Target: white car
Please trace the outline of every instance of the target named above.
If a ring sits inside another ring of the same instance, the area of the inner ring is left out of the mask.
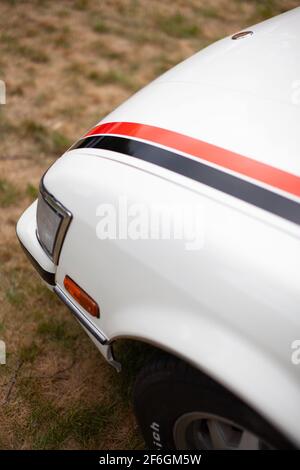
[[[17,224],[18,238],[41,277],[68,307],[107,360],[118,369],[119,365],[113,355],[113,344],[120,338],[130,338],[152,345],[162,353],[153,362],[145,365],[137,377],[133,395],[136,416],[148,447],[160,449],[260,449],[300,447],[300,104],[300,7],[211,45],[158,78],[106,117],[52,165],[41,180],[39,198],[23,214]]]

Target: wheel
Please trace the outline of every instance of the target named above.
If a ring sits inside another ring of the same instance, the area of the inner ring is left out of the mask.
[[[151,449],[184,450],[228,449],[232,450],[251,449],[288,449],[292,448],[291,444],[265,420],[230,392],[210,378],[177,358],[167,356],[163,356],[144,367],[140,372],[134,385],[133,398],[135,413],[147,446]]]

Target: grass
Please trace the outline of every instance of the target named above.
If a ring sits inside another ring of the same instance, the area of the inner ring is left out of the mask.
[[[219,9],[215,7],[208,5],[206,6],[199,7],[199,8],[197,11],[198,14],[207,19],[218,19],[222,17],[222,15]]]
[[[37,48],[36,46],[32,46],[24,45],[19,39],[19,38],[10,33],[2,32],[0,35],[0,40],[6,52],[7,53],[19,56],[23,59],[32,61],[33,63],[40,64],[44,64],[49,62],[49,57],[47,53],[41,48]]]
[[[122,52],[112,49],[105,43],[100,39],[98,39],[92,43],[91,46],[93,50],[97,56],[110,60],[115,61],[117,60],[122,61],[123,56]],[[75,73],[79,70],[75,68]]]
[[[0,207],[2,208],[6,208],[11,206],[16,203],[17,199],[18,199],[19,193],[17,189],[14,185],[14,184],[9,181],[5,179],[0,179]]]
[[[175,59],[177,60],[172,59],[164,54],[159,55],[161,56],[155,57],[153,64],[154,77],[156,77],[162,74],[168,70],[177,63],[180,62],[180,58]]]
[[[24,96],[24,90],[22,86],[18,85],[14,86],[10,91],[10,96],[20,96],[18,97]]]
[[[199,26],[195,22],[188,19],[180,13],[177,13],[170,16],[157,16],[156,23],[159,29],[169,36],[176,38],[193,38],[199,36],[201,30]]]
[[[290,5],[290,2],[286,2],[278,0],[266,0],[262,1],[258,0],[252,0],[253,9],[253,13],[249,18],[249,24],[251,24],[266,20],[276,15],[284,12],[296,6],[300,6],[296,2]],[[236,0],[236,3],[240,4],[239,0]]]
[[[112,85],[116,84],[120,85],[124,88],[130,90],[135,90],[136,86],[131,78],[126,74],[119,70],[111,70],[102,73],[95,70],[91,70],[87,75],[88,78],[98,86],[108,85]]]
[[[49,144],[49,152],[51,152],[59,156],[60,156],[60,154],[66,151],[71,145],[72,141],[67,137],[61,133],[57,131],[51,131],[49,134],[50,143]]]
[[[24,299],[24,296],[23,291],[12,285],[9,288],[6,292],[6,297],[9,303],[15,306],[20,306],[22,303]]]
[[[38,196],[38,188],[34,185],[30,183],[28,183],[26,189],[26,194],[33,202]]]
[[[112,406],[97,404],[85,407],[80,402],[73,404],[73,407],[65,411],[60,409],[56,409],[50,402],[47,406],[43,403],[35,407],[31,417],[32,430],[34,435],[34,449],[56,449],[61,447],[69,439],[76,441],[81,447],[96,447],[99,443],[108,423],[113,417]],[[35,429],[39,429],[38,433]]]
[[[64,348],[69,348],[73,347],[78,335],[70,333],[69,326],[66,322],[52,318],[42,322],[38,324],[37,333],[40,337],[45,339],[45,341],[52,341],[61,344]]]
[[[74,4],[74,7],[79,10],[81,11],[85,11],[89,9],[90,5],[90,0],[76,0]]]
[[[144,359],[141,346],[127,345],[123,342],[119,344],[118,353],[130,359],[131,372],[120,375],[111,372],[106,379],[106,386],[109,393],[100,395],[97,392],[92,402],[84,397],[78,398],[77,394],[73,392],[74,398],[68,406],[62,404],[63,397],[59,399],[53,394],[47,398],[47,383],[52,382],[52,387],[55,387],[55,374],[48,376],[31,374],[35,363],[43,353],[43,346],[37,346],[35,341],[19,350],[19,363],[23,364],[23,376],[19,378],[16,394],[16,400],[22,400],[24,406],[28,411],[25,424],[13,416],[15,432],[21,442],[25,432],[31,443],[31,449],[58,449],[68,447],[68,442],[73,442],[77,447],[88,448],[104,448],[103,443],[109,433],[114,432],[116,438],[115,428],[120,429],[124,413],[128,413],[128,392],[131,388],[137,366],[136,362],[137,356],[140,362]],[[142,440],[135,430],[124,438],[128,444],[128,448],[142,448]],[[53,333],[53,328],[47,325],[42,327],[38,334]],[[54,336],[57,336],[57,328],[54,328]],[[64,336],[59,333],[59,341]],[[90,386],[93,380],[89,380]],[[11,410],[5,410],[9,414]]]
[[[107,26],[104,21],[100,19],[97,19],[92,22],[92,27],[93,31],[100,34],[105,33],[107,33],[109,30]]]
[[[39,353],[39,349],[36,343],[32,343],[29,345],[27,345],[20,348],[19,354],[19,358],[20,362],[22,362],[33,363],[34,361],[37,357]]]
[[[1,113],[1,105],[0,107],[0,133],[2,137],[7,137],[12,133],[17,131],[16,126],[8,119],[7,119],[5,115]]]
[[[21,128],[21,132],[24,137],[32,140],[39,150],[45,154],[53,154],[58,156],[69,148],[71,144],[71,142],[66,136],[55,130],[49,129],[42,124],[30,119],[27,119],[23,121]]]
[[[45,64],[49,62],[50,58],[48,54],[42,50],[41,49],[37,49],[33,47],[18,45],[16,48],[16,52],[23,58],[31,61],[38,64]]]
[[[0,4],[0,80],[6,80],[7,104],[0,107],[0,221],[1,227],[0,250],[0,338],[7,342],[7,365],[0,368],[0,419],[0,449],[143,449],[143,442],[132,413],[131,394],[136,374],[140,368],[154,353],[151,348],[134,342],[121,341],[116,344],[116,358],[122,363],[123,371],[119,375],[106,364],[93,344],[62,304],[41,282],[21,250],[15,236],[15,224],[20,214],[37,195],[41,175],[74,141],[103,116],[122,102],[136,89],[210,42],[299,4],[292,0],[245,1],[227,0],[226,9],[220,0],[184,2],[175,0],[152,2],[145,0],[126,0],[110,2],[95,2],[91,0],[64,0],[60,2],[3,0]],[[7,398],[11,382],[12,388]]]

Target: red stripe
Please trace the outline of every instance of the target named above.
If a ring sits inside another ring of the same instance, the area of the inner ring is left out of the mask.
[[[128,137],[133,137],[142,139],[174,149],[181,152],[187,153],[193,156],[254,179],[294,195],[300,197],[300,177],[255,160],[216,146],[179,133],[153,126],[142,124],[126,122],[113,122],[101,124],[97,126],[87,133],[84,137],[100,134],[115,134]]]

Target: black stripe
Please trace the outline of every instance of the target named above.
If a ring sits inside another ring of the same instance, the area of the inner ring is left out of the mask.
[[[244,201],[272,213],[285,219],[300,225],[300,204],[293,200],[257,185],[198,161],[187,158],[172,151],[166,150],[151,144],[138,141],[128,138],[103,135],[101,136],[93,136],[82,139],[73,146],[72,149],[87,148],[95,148],[113,151],[125,154],[157,165],[185,176]]]

